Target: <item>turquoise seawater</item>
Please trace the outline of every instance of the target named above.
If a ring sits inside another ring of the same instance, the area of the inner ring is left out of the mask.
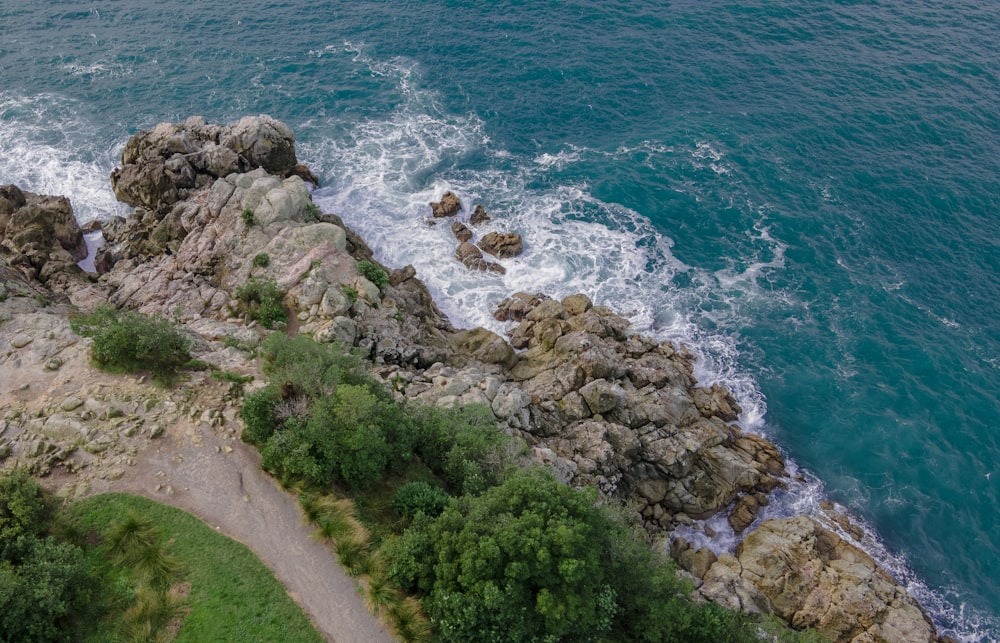
[[[0,182],[72,197],[79,220],[103,219],[121,211],[106,179],[126,138],[137,129],[198,113],[215,122],[268,112],[296,130],[300,156],[324,182],[315,198],[359,229],[389,266],[413,264],[456,324],[493,324],[490,307],[515,288],[561,295],[581,290],[629,315],[640,328],[688,344],[699,355],[698,376],[734,387],[744,407],[743,424],[778,441],[807,480],[770,505],[767,515],[812,510],[822,494],[850,507],[879,538],[865,545],[923,600],[941,630],[967,642],[1000,640],[1000,57],[1000,4],[983,2],[699,1],[398,2],[299,0],[224,3],[130,0],[52,1],[0,0]],[[454,244],[444,226],[426,227],[427,202],[454,189],[467,206],[482,201],[500,227],[524,233],[527,250],[504,277],[468,274],[450,259]]]

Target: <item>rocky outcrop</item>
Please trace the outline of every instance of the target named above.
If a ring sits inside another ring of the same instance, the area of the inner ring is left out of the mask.
[[[505,233],[491,232],[484,235],[477,245],[485,252],[500,259],[518,256],[523,253],[523,242],[520,234],[514,233]]]
[[[455,258],[469,269],[479,271],[486,271],[503,274],[507,271],[503,266],[497,263],[488,261],[484,258],[481,250],[475,245],[468,241],[465,241],[460,244],[455,253]]]
[[[264,115],[244,118],[230,126],[209,125],[201,118],[193,117],[182,123],[163,123],[151,130],[139,133],[128,141],[121,155],[122,165],[113,171],[111,177],[112,187],[117,198],[127,204],[152,210],[163,210],[191,194],[192,190],[203,188],[216,179],[262,167],[268,173],[284,177],[297,167],[293,132],[283,123]]]
[[[459,198],[452,191],[446,191],[439,202],[432,202],[429,204],[432,210],[432,214],[434,218],[443,218],[452,217],[456,215],[460,212],[462,207]]]
[[[470,225],[478,226],[492,219],[481,204],[477,204],[470,218]]]
[[[738,547],[735,556],[723,556],[706,571],[700,591],[703,596],[732,606],[776,614],[798,628],[812,628],[836,641],[871,642],[878,641],[935,642],[935,629],[914,599],[876,564],[868,555],[810,517],[800,516],[787,519],[767,521],[748,535]]]
[[[46,196],[22,191],[14,185],[0,186],[0,252],[7,255],[7,263],[22,269],[31,277],[47,282],[52,274],[72,267],[87,256],[87,248],[83,238],[83,232],[75,220],[69,200],[61,196]]]

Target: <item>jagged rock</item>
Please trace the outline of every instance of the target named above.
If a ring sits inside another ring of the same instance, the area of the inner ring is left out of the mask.
[[[590,382],[579,389],[581,394],[593,414],[604,414],[619,406],[624,402],[625,396],[624,390],[619,386],[602,379],[598,379]]]
[[[64,197],[40,195],[22,191],[14,185],[0,186],[0,247],[13,255],[9,261],[11,265],[24,265],[30,269],[31,277],[38,277],[45,281],[54,273],[71,266],[87,256],[87,248],[83,238],[83,232],[75,220],[69,200]]]
[[[540,303],[549,298],[541,294],[532,295],[524,292],[518,292],[500,302],[493,314],[494,318],[500,321],[511,321],[518,322],[522,321],[531,310]]]
[[[491,218],[481,204],[477,204],[470,218],[470,225],[477,226],[482,224],[491,220]]]
[[[739,534],[752,524],[756,518],[759,508],[759,504],[755,496],[748,494],[739,498],[728,518],[728,521],[735,533]]]
[[[283,123],[266,115],[244,117],[233,125],[222,129],[217,142],[231,149],[248,162],[250,168],[259,167],[274,175],[288,176],[297,163],[294,145],[295,138],[291,129]]]
[[[304,182],[312,184],[315,188],[319,188],[319,180],[315,174],[305,164],[297,164],[286,173],[286,176],[297,176],[303,180]]]
[[[718,559],[715,553],[707,548],[695,549],[681,537],[672,541],[671,554],[677,561],[679,566],[697,579],[702,579],[711,567]]]
[[[464,265],[471,270],[488,271],[503,274],[507,271],[499,264],[491,262],[485,260],[480,249],[470,242],[467,241],[460,244],[455,253],[456,258]]]
[[[591,301],[586,295],[577,293],[564,298],[561,303],[566,314],[570,316],[574,316],[582,314],[588,311],[593,305]]]
[[[453,221],[451,224],[451,230],[453,235],[461,242],[467,242],[471,240],[473,235],[470,229],[459,221]]]
[[[297,164],[294,147],[294,135],[286,125],[266,115],[243,118],[232,126],[207,125],[202,118],[192,117],[182,123],[161,123],[151,130],[139,132],[128,141],[122,153],[121,166],[112,171],[111,178],[113,191],[118,199],[133,206],[164,210],[189,194],[190,190],[206,185],[218,178],[260,167],[270,173],[285,177]]]
[[[461,209],[461,203],[458,197],[452,191],[446,191],[439,202],[432,202],[429,204],[434,218],[442,218],[451,217],[457,215]]]
[[[523,253],[523,242],[520,234],[516,233],[506,233],[490,232],[479,241],[478,246],[485,252],[500,259],[514,257]]]
[[[457,332],[451,343],[459,353],[469,355],[486,364],[498,364],[510,367],[514,363],[516,356],[513,349],[502,337],[484,328],[475,328],[470,330]]]
[[[782,617],[798,628],[811,627],[835,641],[900,641],[932,643],[936,638],[934,627],[915,601],[865,553],[805,515],[792,518],[767,521],[747,536],[737,549],[742,579],[751,583],[765,600],[770,611]]]

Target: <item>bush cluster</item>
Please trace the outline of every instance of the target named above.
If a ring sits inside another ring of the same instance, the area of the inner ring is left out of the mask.
[[[358,535],[353,512],[348,516],[338,509],[344,502],[304,493],[303,506],[348,568],[367,575],[367,596],[376,609],[402,610],[404,603],[394,586],[417,596],[421,603],[410,617],[396,619],[396,632],[404,632],[407,623],[422,623],[425,611],[441,641],[664,641],[749,643],[758,641],[761,625],[748,616],[711,604],[697,605],[688,598],[691,586],[677,577],[672,561],[649,548],[643,538],[609,507],[596,507],[596,492],[576,490],[556,481],[549,472],[524,467],[520,445],[497,431],[495,418],[487,407],[451,408],[403,406],[366,373],[362,361],[331,346],[274,334],[262,346],[263,366],[271,384],[247,397],[243,408],[244,438],[260,447],[264,466],[288,481],[302,480],[322,491],[339,484],[353,496],[370,535]],[[770,640],[800,640],[783,632]],[[323,501],[338,511],[321,513]]]
[[[101,368],[115,372],[128,372],[149,371],[160,380],[170,380],[178,370],[190,361],[190,338],[173,323],[161,317],[144,315],[135,311],[121,310],[101,305],[93,313],[71,319],[71,327],[78,335],[93,338],[91,352],[94,362]]]
[[[253,278],[236,290],[236,297],[240,304],[241,311],[247,320],[257,320],[264,328],[272,329],[279,323],[287,322],[288,314],[283,302],[284,294],[274,280],[264,280],[257,278]]]
[[[508,461],[507,438],[496,431],[489,409],[442,410],[434,408],[404,409],[381,384],[368,375],[361,360],[332,346],[318,344],[303,336],[291,339],[275,333],[262,344],[263,366],[272,383],[246,396],[242,413],[245,440],[260,446],[264,466],[284,477],[299,478],[323,487],[336,483],[358,490],[369,488],[388,472],[400,471],[416,456],[439,477],[453,492],[480,491],[499,479]]]
[[[77,618],[89,609],[92,599],[91,587],[92,582],[82,550],[48,535],[50,515],[38,484],[24,471],[17,470],[0,477],[0,641],[62,641],[74,639]]]
[[[379,265],[371,261],[363,260],[358,263],[358,272],[369,281],[382,291],[386,288],[389,282],[389,277],[385,270]]]

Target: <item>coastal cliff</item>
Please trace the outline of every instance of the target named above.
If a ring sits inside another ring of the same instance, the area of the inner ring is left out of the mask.
[[[839,514],[761,521],[756,513],[790,477],[777,446],[739,427],[740,407],[725,388],[700,386],[693,376],[693,357],[684,348],[631,332],[627,319],[579,294],[557,301],[540,294],[512,293],[491,312],[508,326],[508,339],[482,328],[456,329],[440,311],[412,268],[386,269],[383,284],[366,267],[376,265],[370,248],[337,217],[314,206],[308,185],[316,180],[296,159],[292,130],[263,115],[222,127],[194,117],[132,136],[111,179],[116,197],[137,209],[128,217],[114,217],[102,226],[106,242],[94,260],[100,276],[81,271],[82,237],[66,199],[29,194],[13,186],[0,187],[0,400],[2,452],[9,463],[29,464],[40,474],[74,475],[79,481],[112,476],[128,463],[130,450],[148,448],[163,425],[155,403],[134,414],[153,418],[131,434],[71,394],[63,381],[60,398],[24,384],[61,369],[71,353],[83,354],[86,343],[70,333],[67,315],[105,302],[175,319],[195,338],[194,356],[220,368],[253,369],[250,357],[226,344],[255,341],[267,331],[241,317],[240,290],[249,283],[275,283],[289,312],[288,331],[358,348],[372,363],[373,371],[400,396],[443,406],[477,403],[492,408],[499,429],[526,441],[534,461],[551,468],[565,484],[597,488],[604,498],[633,506],[652,535],[725,512],[733,531],[744,536],[734,554],[720,556],[675,539],[671,551],[705,598],[731,607],[779,615],[796,627],[812,627],[838,641],[935,641],[935,629],[914,599],[852,541],[847,518]],[[227,417],[222,400],[207,421]]]

